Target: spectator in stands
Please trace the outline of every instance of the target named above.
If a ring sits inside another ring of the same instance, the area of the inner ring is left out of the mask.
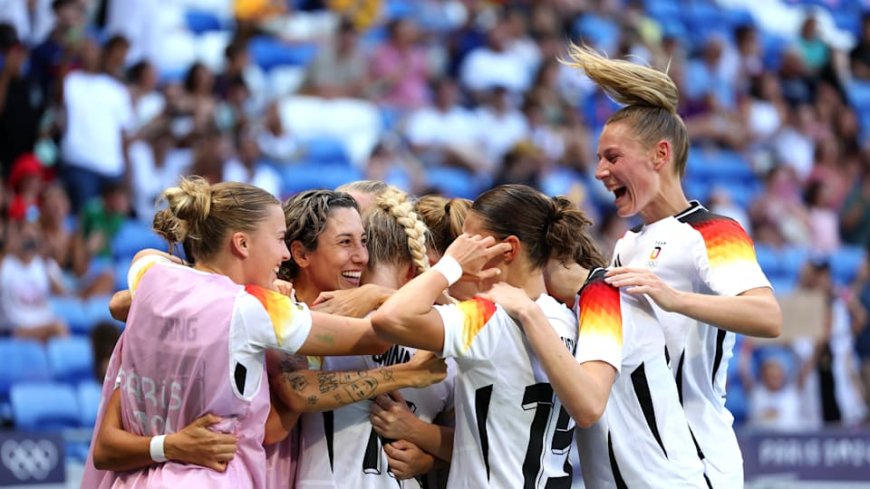
[[[190,67],[185,76],[182,90],[171,89],[167,93],[170,110],[173,120],[173,133],[176,137],[183,138],[204,131],[215,124],[215,113],[217,104],[214,94],[214,77],[208,68],[204,64],[196,62]]]
[[[268,105],[263,116],[262,124],[259,125],[256,137],[260,151],[264,158],[274,163],[285,164],[291,163],[296,157],[298,152],[298,143],[296,137],[285,128],[281,118],[279,102],[275,101]]]
[[[33,77],[24,70],[29,54],[27,46],[20,41],[13,27],[7,24],[0,24],[0,54],[3,58],[3,63],[0,69],[0,165],[3,169],[3,175],[8,176],[12,163],[22,155],[31,151],[36,141],[38,125],[45,101]]]
[[[31,61],[33,74],[47,100],[54,101],[60,100],[63,78],[69,70],[83,63],[82,57],[86,48],[84,44],[86,40],[86,14],[83,0],[53,0],[52,7],[55,19],[54,27],[48,37],[33,49]]]
[[[733,201],[730,193],[727,187],[717,185],[712,189],[709,199],[709,209],[716,214],[726,216],[731,218],[738,222],[743,229],[747,230],[747,233],[751,233],[750,219],[743,207]]]
[[[10,219],[17,221],[36,218],[39,214],[38,201],[45,184],[45,171],[39,160],[32,154],[28,153],[19,157],[12,166],[12,171],[9,178],[9,182],[12,192],[9,204],[8,215]]]
[[[748,97],[744,97],[741,107],[743,119],[746,128],[747,144],[747,149],[753,153],[756,158],[764,156],[768,161],[771,157],[772,141],[782,128],[788,116],[788,108],[782,94],[780,82],[775,73],[765,71],[750,80],[749,86]],[[768,167],[771,163],[766,161],[761,163],[756,162],[756,166]]]
[[[1,263],[6,253],[10,234],[8,215],[8,196],[2,174],[0,174],[0,261]]]
[[[215,127],[211,126],[200,132],[194,135],[192,143],[193,147],[192,164],[190,168],[189,174],[201,176],[211,183],[220,183],[223,179],[224,164],[227,159],[229,152],[228,145],[226,139]]]
[[[123,182],[116,182],[103,187],[100,199],[93,199],[83,208],[81,214],[80,227],[77,234],[78,246],[83,246],[89,256],[95,258],[90,262],[89,269],[98,266],[96,259],[100,260],[102,266],[108,266],[112,256],[112,241],[131,212],[130,195],[129,189]]]
[[[750,88],[750,82],[764,73],[764,62],[762,56],[762,50],[758,40],[758,32],[754,26],[750,24],[744,24],[735,28],[734,33],[738,60],[737,61],[737,70],[735,74],[735,80],[739,94],[745,94]]]
[[[235,138],[236,156],[227,161],[223,170],[223,181],[230,181],[246,183],[262,188],[277,197],[281,198],[281,178],[275,170],[261,162],[261,153],[254,134],[244,126],[237,131]]]
[[[824,68],[830,63],[831,57],[831,48],[819,37],[818,30],[818,22],[814,15],[809,15],[804,21],[800,30],[800,34],[797,45],[802,57],[805,66],[811,76],[817,77]]]
[[[108,40],[101,54],[99,47],[90,40],[86,41],[83,57],[85,63],[84,70],[71,73],[65,78],[63,95],[66,121],[62,143],[63,175],[74,211],[78,211],[92,198],[99,196],[103,187],[119,182],[125,175],[128,167],[127,154],[128,135],[134,119],[130,93],[118,77],[123,67],[126,54],[129,45],[123,37],[116,36]]]
[[[801,428],[803,421],[800,415],[800,398],[796,378],[790,378],[782,359],[776,354],[771,354],[762,360],[760,368],[760,382],[756,382],[750,371],[748,366],[743,366],[742,377],[744,386],[749,394],[749,423],[757,427],[767,428],[779,430],[795,430]]]
[[[220,131],[224,133],[232,133],[242,126],[248,125],[251,119],[256,113],[256,109],[253,105],[252,93],[247,85],[243,76],[237,76],[229,81],[229,85],[226,100],[220,101],[216,107],[214,121]]]
[[[0,306],[3,315],[13,328],[13,335],[23,338],[30,338],[45,342],[52,337],[68,335],[68,328],[53,312],[49,303],[50,294],[63,294],[62,274],[59,267],[53,260],[44,258],[41,254],[41,237],[38,226],[34,222],[23,221],[16,224],[9,247],[10,252],[0,264]]]
[[[251,61],[248,43],[238,37],[225,48],[224,55],[225,62],[224,71],[215,78],[214,91],[220,99],[227,100],[231,98],[231,89],[234,81],[241,78],[252,95],[251,105],[258,109],[265,105],[266,95],[265,78],[261,68]]]
[[[794,46],[785,50],[780,67],[779,74],[782,86],[782,89],[785,100],[791,105],[808,104],[812,103],[815,87],[813,79],[809,74],[799,49]]]
[[[809,225],[811,240],[811,247],[813,251],[825,255],[836,252],[840,245],[839,217],[833,203],[833,198],[831,189],[822,180],[809,183],[805,191],[805,201],[809,209]]]
[[[523,53],[509,49],[511,26],[503,20],[490,30],[487,36],[487,44],[470,52],[465,59],[460,69],[460,80],[463,86],[477,95],[478,100],[486,96],[488,92],[497,87],[503,88],[515,95],[521,94],[531,86],[531,77],[537,66],[531,63]]]
[[[861,28],[861,35],[856,45],[850,53],[851,71],[853,76],[859,80],[870,80],[870,12],[865,12],[862,17]]]
[[[425,163],[430,166],[445,165],[455,165],[477,171],[487,167],[485,156],[480,149],[484,131],[475,114],[459,104],[459,89],[454,79],[442,78],[432,83],[435,96],[435,103],[417,109],[411,113],[405,126],[405,134],[415,154]]]
[[[539,188],[541,184],[541,180],[548,166],[546,153],[529,141],[521,141],[508,151],[504,156],[494,180],[494,185],[511,184],[522,184]]]
[[[854,336],[855,348],[858,358],[858,368],[861,387],[866,407],[870,408],[870,246],[852,287],[852,297],[849,303],[849,309],[853,319],[852,326]],[[865,419],[870,423],[870,415]]]
[[[499,164],[504,156],[516,143],[529,137],[529,130],[528,123],[522,113],[513,107],[508,90],[504,87],[497,87],[488,92],[486,99],[486,104],[480,107],[477,112],[480,127],[487,129],[482,133],[483,139],[483,144],[490,170],[497,171]]]
[[[157,90],[158,84],[158,73],[153,64],[147,61],[140,61],[132,66],[127,73],[128,86],[131,96],[134,115],[134,121],[130,129],[138,137],[140,132],[150,125],[163,122],[163,117],[166,106],[166,100],[162,93]]]
[[[857,179],[846,198],[841,211],[841,228],[843,241],[850,244],[867,247],[870,242],[870,169],[865,161],[864,174],[861,178]]]
[[[420,107],[429,100],[428,79],[430,74],[427,57],[423,48],[418,45],[419,35],[416,25],[411,19],[394,19],[388,25],[388,41],[376,49],[371,62],[371,74],[379,102],[387,106],[408,110]]]
[[[733,110],[736,106],[736,91],[735,82],[724,61],[725,40],[717,36],[712,36],[705,42],[700,59],[691,59],[686,68],[685,77],[683,85],[686,97],[696,105],[706,106],[708,112],[720,107],[724,110]],[[711,96],[715,99],[712,103],[703,101]]]
[[[750,215],[753,225],[753,235],[758,241],[777,246],[788,243],[792,244],[807,245],[810,239],[809,232],[809,218],[808,213],[802,201],[800,184],[794,172],[790,167],[778,166],[770,170],[766,178],[765,189],[762,194],[750,207]],[[783,239],[785,243],[772,240],[772,232]]]
[[[137,218],[150,226],[155,209],[155,201],[162,190],[177,183],[181,175],[185,174],[191,163],[191,150],[176,148],[176,142],[167,123],[163,122],[152,126],[142,134],[142,138],[132,143],[129,152],[131,167],[131,190],[132,206]]]
[[[359,45],[359,36],[353,22],[348,19],[343,19],[340,24],[334,40],[321,47],[317,56],[307,70],[302,92],[326,98],[346,97],[351,98],[365,98],[370,88],[367,60]]]
[[[774,153],[777,160],[793,169],[800,182],[806,181],[812,169],[816,142],[812,131],[813,127],[814,115],[812,105],[802,104],[790,109],[785,123],[773,140]]]

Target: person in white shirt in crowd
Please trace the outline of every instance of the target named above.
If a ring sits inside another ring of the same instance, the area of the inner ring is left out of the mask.
[[[235,139],[236,155],[224,164],[223,180],[247,183],[262,188],[277,197],[281,195],[281,177],[275,170],[261,162],[261,153],[255,137],[249,128],[243,126],[237,130]]]
[[[54,313],[49,302],[50,294],[64,294],[62,270],[54,260],[44,258],[41,253],[41,234],[37,225],[28,221],[10,224],[17,230],[10,233],[9,253],[0,263],[0,315],[12,329],[12,333],[15,337],[34,339],[44,342],[55,336],[68,336],[68,328]]]
[[[128,86],[131,94],[134,114],[134,121],[130,130],[137,134],[149,125],[155,123],[163,113],[166,106],[166,99],[158,89],[158,74],[154,65],[147,61],[140,61],[132,66],[127,72]]]
[[[451,164],[462,166],[474,170],[485,168],[489,166],[481,149],[485,126],[480,125],[477,116],[459,103],[459,89],[454,79],[442,78],[433,83],[433,91],[435,95],[435,104],[412,111],[405,126],[405,134],[412,146],[413,150],[421,160],[430,165]]]
[[[292,163],[299,151],[299,146],[296,138],[283,124],[280,113],[278,101],[274,101],[266,107],[262,122],[258,128],[256,137],[258,145],[263,157],[274,163],[285,164]]]
[[[467,55],[460,68],[460,79],[463,87],[477,94],[482,94],[497,87],[505,88],[512,94],[519,94],[525,91],[531,86],[532,76],[538,63],[531,64],[523,53],[509,49],[511,27],[503,20],[488,33],[487,45],[473,50]]]
[[[134,116],[130,93],[119,78],[129,45],[128,41],[119,35],[109,39],[102,50],[91,40],[85,41],[83,50],[84,70],[69,73],[63,83],[63,106],[65,110],[65,125],[61,146],[63,166],[62,172],[70,195],[73,210],[77,211],[88,200],[99,195],[102,187],[109,183],[120,181],[128,168],[127,149],[129,132],[133,124]]]
[[[497,86],[488,93],[486,105],[480,107],[477,111],[479,127],[487,129],[482,133],[483,139],[483,147],[490,165],[487,170],[494,172],[506,153],[520,141],[528,138],[530,134],[530,129],[527,121],[523,114],[513,106],[507,89],[502,86]]]
[[[753,426],[778,430],[796,430],[806,426],[807,420],[801,416],[801,398],[797,384],[797,379],[791,378],[785,367],[783,360],[775,354],[769,354],[761,363],[760,370],[760,382],[756,383],[752,379],[752,374],[743,375],[745,388],[749,391],[749,423]]]
[[[164,189],[173,186],[192,164],[192,155],[190,149],[181,149],[176,147],[176,141],[167,124],[159,124],[151,127],[142,134],[142,138],[132,143],[129,150],[132,176],[131,181],[132,205],[137,217],[149,226],[153,218],[154,204],[157,198]]]

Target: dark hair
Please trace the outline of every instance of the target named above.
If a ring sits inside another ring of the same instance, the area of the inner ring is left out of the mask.
[[[225,59],[230,60],[241,54],[247,53],[248,49],[248,44],[244,40],[238,39],[228,44],[224,51]]]
[[[309,190],[298,194],[285,202],[283,206],[287,228],[285,239],[288,249],[294,241],[299,241],[307,251],[317,249],[318,238],[325,228],[329,217],[335,208],[351,208],[359,211],[359,206],[353,197],[348,193],[317,189],[319,190]],[[279,273],[279,277],[285,280],[292,280],[299,273],[299,268],[292,257],[288,260],[282,263]]]
[[[193,92],[195,87],[196,79],[196,75],[198,71],[203,70],[209,70],[204,64],[200,62],[196,62],[190,66],[185,75],[183,84],[185,91],[189,92]]]
[[[527,185],[510,184],[496,187],[480,195],[472,204],[471,211],[482,219],[484,228],[503,240],[513,234],[523,243],[532,265],[541,269],[552,257],[564,262],[573,261],[588,269],[604,266],[606,262],[589,233],[591,222],[569,199],[560,196],[551,198]]]
[[[147,60],[143,60],[136,63],[127,70],[127,80],[132,83],[137,83],[141,82],[143,76],[147,68],[152,65]]]
[[[130,41],[124,36],[120,34],[117,34],[110,37],[105,43],[103,48],[103,52],[107,53],[117,48],[122,46],[126,48],[130,47]]]

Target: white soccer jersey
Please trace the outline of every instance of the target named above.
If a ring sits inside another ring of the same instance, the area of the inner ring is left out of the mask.
[[[383,441],[375,432],[370,422],[371,401],[361,401],[332,411],[302,414],[301,421],[300,454],[297,467],[296,488],[416,489],[422,488],[416,479],[397,481],[388,468],[387,458],[383,450]],[[420,419],[430,423],[440,413],[450,410],[453,406],[453,378],[456,368],[448,368],[448,376],[444,381],[422,389],[407,388],[399,390],[411,409]],[[416,350],[402,346],[395,345],[382,355],[342,357],[327,357],[323,359],[322,371],[361,371],[408,362]]]
[[[445,334],[443,356],[455,359],[458,367],[456,382],[456,427],[453,454],[448,483],[448,488],[571,488],[572,469],[568,459],[572,443],[574,424],[554,394],[552,387],[520,328],[503,309],[486,300],[477,298],[454,305],[435,306],[443,321]],[[543,294],[537,301],[553,328],[573,353],[577,331],[573,312],[549,296]]]
[[[629,231],[616,245],[614,252],[614,265],[649,269],[675,290],[713,295],[735,296],[751,289],[771,286],[757,262],[752,241],[738,223],[731,219],[713,214],[694,200],[690,207],[681,213]],[[709,485],[715,489],[743,487],[742,456],[732,427],[733,417],[725,407],[727,364],[732,355],[734,334],[680,314],[666,312],[653,304],[653,311],[664,331],[671,370],[676,378],[676,385],[700,456],[704,462]]]
[[[618,372],[605,411],[600,420],[587,429],[578,428],[576,435],[582,472],[587,489],[651,487],[674,488],[705,488],[704,469],[695,449],[671,373],[665,360],[665,340],[646,299],[629,296],[604,282],[605,269],[597,269],[591,273],[577,300],[579,332],[575,357],[579,363],[602,361],[614,367]]]

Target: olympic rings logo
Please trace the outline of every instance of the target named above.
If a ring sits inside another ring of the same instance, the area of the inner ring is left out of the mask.
[[[30,479],[39,480],[45,480],[58,463],[59,458],[56,446],[49,441],[44,439],[37,441],[26,439],[20,442],[13,440],[5,440],[0,447],[0,459],[5,467],[9,469],[16,478],[23,481]]]

